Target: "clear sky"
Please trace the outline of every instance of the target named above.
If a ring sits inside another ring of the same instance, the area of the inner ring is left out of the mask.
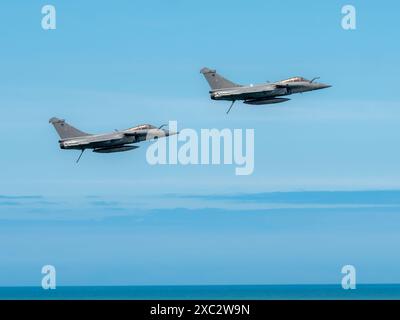
[[[360,266],[363,282],[400,282],[400,258],[393,255],[400,242],[396,226],[400,225],[397,204],[368,193],[375,201],[366,203],[364,198],[342,204],[342,193],[327,203],[312,197],[306,205],[287,199],[277,205],[256,195],[274,191],[400,190],[400,114],[398,88],[400,44],[397,40],[399,3],[395,0],[378,2],[350,1],[357,8],[357,30],[347,32],[341,28],[341,9],[348,1],[177,1],[50,1],[57,9],[57,30],[44,31],[41,27],[43,1],[18,1],[0,4],[0,133],[2,149],[0,160],[0,285],[39,284],[41,265],[53,264],[59,269],[60,284],[314,283],[339,282],[341,266],[348,263]],[[177,119],[179,128],[255,128],[255,170],[252,176],[235,177],[233,166],[150,166],[146,161],[146,142],[138,150],[114,154],[85,154],[78,166],[75,162],[78,152],[59,150],[58,137],[47,120],[53,116],[63,118],[82,130],[95,133],[121,129],[143,123],[158,125]],[[317,77],[333,88],[296,96],[289,102],[272,106],[251,107],[238,103],[227,117],[225,111],[229,103],[210,101],[208,93],[209,88],[199,71],[204,66],[213,68],[232,81],[247,84],[278,80],[292,76]],[[251,201],[234,200],[236,193],[255,198]],[[215,200],[211,195],[229,195]]]

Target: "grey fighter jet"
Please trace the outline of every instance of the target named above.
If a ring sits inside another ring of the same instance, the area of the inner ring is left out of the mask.
[[[204,68],[200,70],[208,82],[211,88],[210,95],[212,100],[222,100],[233,101],[227,111],[228,114],[236,100],[243,100],[243,103],[251,105],[259,105],[280,103],[288,101],[290,99],[282,97],[296,93],[300,93],[327,88],[332,86],[314,81],[320,78],[316,78],[310,80],[300,77],[293,77],[288,79],[270,83],[270,82],[262,84],[245,86],[234,83],[226,79],[217,73],[216,70],[212,70],[208,68]]]
[[[55,128],[60,137],[59,143],[61,149],[69,149],[82,150],[77,161],[78,163],[85,149],[93,149],[93,152],[100,153],[108,153],[129,151],[140,147],[132,144],[147,140],[150,140],[177,134],[166,129],[162,129],[165,125],[157,127],[147,124],[141,125],[127,129],[103,134],[89,134],[81,131],[68,124],[63,120],[53,117],[49,121]]]

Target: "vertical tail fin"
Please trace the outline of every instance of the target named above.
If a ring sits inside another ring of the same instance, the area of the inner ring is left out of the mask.
[[[81,131],[73,127],[68,124],[63,120],[54,117],[49,120],[49,123],[53,124],[61,139],[65,139],[70,138],[85,136],[89,135],[90,134]]]
[[[238,87],[241,86],[228,80],[216,73],[216,70],[212,70],[208,68],[202,68],[200,71],[204,76],[208,82],[212,90],[219,89],[230,88],[234,87]]]

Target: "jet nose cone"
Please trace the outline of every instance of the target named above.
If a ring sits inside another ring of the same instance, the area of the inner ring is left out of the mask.
[[[318,85],[320,89],[323,89],[333,87],[331,85],[322,83],[319,83]]]
[[[179,132],[172,131],[165,129],[162,130],[162,131],[165,136],[170,136],[179,134]]]
[[[172,131],[168,131],[168,136],[170,136],[179,134],[179,132]]]

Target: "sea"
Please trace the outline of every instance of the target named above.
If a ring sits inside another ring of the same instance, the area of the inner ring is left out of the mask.
[[[339,285],[235,285],[159,286],[61,286],[54,289],[45,290],[40,287],[0,287],[0,300],[7,300],[376,300],[400,300],[400,284],[362,284],[353,289],[345,290]]]

